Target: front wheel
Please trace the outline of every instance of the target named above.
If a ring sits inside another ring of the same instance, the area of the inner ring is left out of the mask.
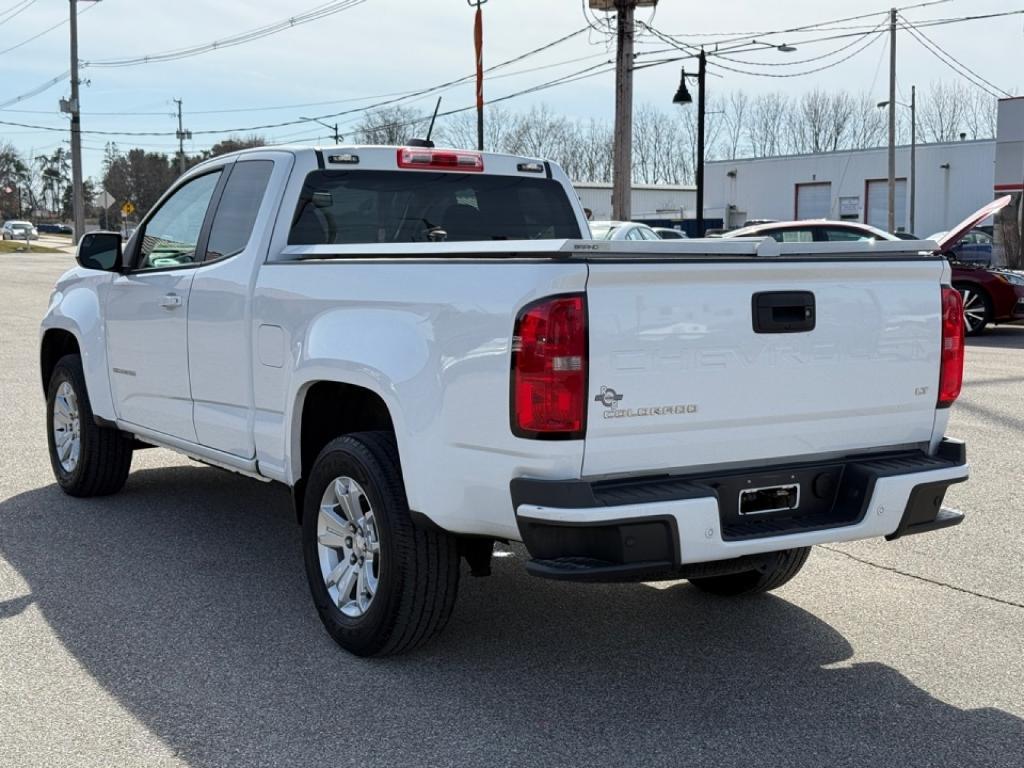
[[[128,476],[132,459],[132,443],[128,437],[115,428],[101,427],[95,423],[88,396],[81,360],[78,355],[68,355],[58,360],[50,379],[47,395],[48,448],[52,469],[59,485],[70,496],[87,497],[114,494],[122,488]]]
[[[387,655],[411,650],[441,631],[449,619],[458,593],[459,553],[456,539],[445,532],[421,529],[413,523],[406,499],[394,436],[383,432],[364,432],[336,438],[323,449],[312,467],[305,493],[302,536],[305,567],[313,598],[324,626],[339,645],[359,656]]]
[[[988,324],[992,321],[993,313],[991,300],[987,294],[973,285],[961,283],[962,284],[954,284],[954,288],[961,294],[963,306],[965,334],[969,336],[979,335],[984,332]]]
[[[736,596],[756,594],[773,590],[790,581],[804,566],[810,551],[809,547],[778,551],[775,559],[759,569],[724,575],[689,579],[690,583],[702,591],[721,596]]]

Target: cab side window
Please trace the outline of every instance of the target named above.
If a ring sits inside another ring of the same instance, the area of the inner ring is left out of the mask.
[[[143,229],[136,269],[141,270],[160,269],[190,265],[197,262],[196,250],[210,203],[221,176],[222,171],[218,170],[191,180],[174,192],[145,224]]]
[[[243,161],[235,164],[226,183],[215,213],[205,256],[207,262],[235,255],[245,249],[252,234],[257,215],[273,170],[273,162],[269,160]]]

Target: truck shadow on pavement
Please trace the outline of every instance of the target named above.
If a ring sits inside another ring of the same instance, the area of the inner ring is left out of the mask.
[[[432,644],[409,656],[367,662],[341,652],[322,630],[308,595],[286,491],[207,468],[177,467],[136,472],[118,497],[72,500],[52,486],[23,493],[0,504],[0,554],[24,576],[37,607],[65,647],[118,702],[193,767],[324,764],[336,766],[662,765],[683,766],[1019,766],[1024,748],[1024,721],[996,709],[962,710],[938,701],[888,665],[868,662],[828,668],[853,654],[850,644],[828,624],[777,596],[722,603],[682,583],[660,590],[641,585],[565,585],[529,578],[517,557],[498,558],[491,579],[467,579],[449,629]]]

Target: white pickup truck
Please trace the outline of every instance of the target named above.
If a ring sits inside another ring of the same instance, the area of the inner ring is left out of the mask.
[[[202,163],[176,181],[124,245],[116,233],[89,233],[78,246],[78,265],[58,280],[42,325],[40,357],[52,466],[60,487],[75,497],[115,493],[126,483],[134,449],[161,445],[205,463],[292,488],[309,585],[325,626],[340,645],[362,656],[409,650],[441,630],[452,612],[463,558],[476,576],[487,574],[494,541],[522,541],[535,576],[590,581],[685,579],[714,594],[737,595],[774,589],[797,574],[813,544],[918,533],[957,524],[963,515],[942,506],[945,489],[969,476],[963,443],[944,438],[950,406],[960,393],[963,359],[961,308],[947,262],[926,242],[780,244],[771,239],[596,243],[569,180],[556,165],[530,158],[411,146],[252,149]]]

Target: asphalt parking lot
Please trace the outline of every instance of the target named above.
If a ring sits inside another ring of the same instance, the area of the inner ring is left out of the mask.
[[[969,513],[966,523],[953,530],[903,539],[816,548],[801,576],[771,596],[726,602],[706,597],[684,583],[618,586],[563,585],[526,576],[518,549],[497,560],[491,579],[465,579],[453,620],[438,641],[407,657],[362,661],[339,650],[321,628],[307,591],[296,529],[284,491],[194,463],[162,450],[138,452],[125,492],[107,499],[77,500],[65,497],[53,483],[46,453],[44,408],[36,364],[38,326],[52,284],[71,259],[70,255],[0,256],[0,661],[0,766],[624,766],[1024,766],[1024,461],[1024,328],[998,328],[969,345],[965,392],[955,407],[951,434],[967,439],[974,478],[952,489],[946,502]]]

